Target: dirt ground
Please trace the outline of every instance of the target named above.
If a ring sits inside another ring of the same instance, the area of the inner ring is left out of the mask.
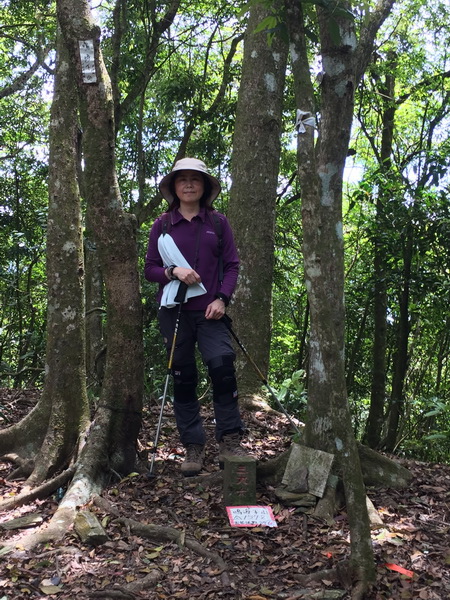
[[[329,569],[349,557],[349,539],[345,509],[338,513],[332,526],[280,503],[269,485],[257,488],[257,505],[272,507],[278,527],[231,528],[223,501],[221,479],[211,486],[180,478],[179,468],[183,455],[174,426],[173,414],[169,405],[165,412],[154,478],[136,474],[112,483],[102,494],[103,501],[89,507],[98,517],[109,536],[105,544],[94,546],[83,545],[73,530],[62,541],[26,552],[21,549],[21,538],[32,529],[6,529],[11,519],[32,514],[45,524],[57,508],[57,495],[0,515],[0,541],[14,539],[17,550],[0,556],[0,600],[51,598],[86,600],[97,598],[143,599],[150,600],[180,598],[204,600],[222,599],[239,600],[349,599],[344,581],[323,579],[307,587],[299,580],[299,575]],[[372,531],[378,578],[367,600],[448,600],[450,595],[450,466],[401,460],[414,475],[412,484],[405,490],[369,489],[368,494],[383,520],[383,525]],[[286,419],[261,412],[243,412],[248,431],[243,444],[260,460],[270,459],[290,445]],[[26,413],[36,401],[38,391],[5,390],[0,390],[0,427],[7,427]],[[120,522],[120,516],[142,523],[171,528],[181,533],[178,542],[145,538]],[[218,471],[213,419],[209,407],[204,406],[204,419],[209,438],[204,476]],[[159,407],[154,405],[147,408],[141,440],[144,447],[152,448]],[[0,500],[16,494],[21,483],[7,480],[12,465],[4,463],[0,465]]]

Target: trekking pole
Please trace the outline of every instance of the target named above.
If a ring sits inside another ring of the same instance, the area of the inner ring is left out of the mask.
[[[152,451],[152,458],[150,468],[147,475],[149,479],[155,477],[154,472],[153,472],[156,453],[159,440],[164,408],[171,372],[178,330],[180,321],[182,305],[185,299],[186,293],[188,288],[187,284],[180,282],[178,290],[174,301],[179,303],[179,304],[172,342],[168,361],[167,372],[159,417],[155,438]]]
[[[244,354],[247,360],[252,366],[262,382],[266,387],[269,392],[284,415],[285,415],[289,422],[298,434],[302,434],[285,409],[264,375],[249,354],[247,350],[232,328],[232,320],[226,313],[222,318],[222,320],[225,324],[236,342]]]

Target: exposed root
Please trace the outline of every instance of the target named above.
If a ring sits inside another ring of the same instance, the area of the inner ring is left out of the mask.
[[[55,513],[50,521],[32,532],[23,534],[18,538],[10,540],[3,545],[2,550],[2,554],[13,551],[17,548],[28,552],[40,544],[61,540],[66,534],[69,528],[74,522],[76,511],[60,506]]]
[[[22,549],[28,551],[40,544],[61,540],[73,524],[79,507],[88,503],[92,496],[100,491],[99,487],[89,480],[77,466],[73,466],[58,477],[65,477],[65,482],[75,473],[74,477],[64,497],[50,521],[32,532],[24,534],[18,539],[14,539],[3,545],[3,552],[12,551],[18,546]],[[61,486],[55,484],[56,478],[52,480],[53,485],[52,490],[56,489]],[[42,485],[29,493],[32,494],[42,487]],[[62,480],[56,481],[59,485]],[[49,491],[47,488],[47,496]]]
[[[94,494],[91,499],[92,503],[105,513],[109,513],[110,514],[117,518],[121,517],[120,516],[120,512],[110,501],[103,497],[97,494]]]
[[[265,412],[269,414],[278,414],[269,404],[266,399],[261,396],[257,394],[250,394],[241,392],[239,399],[239,402],[242,408],[251,411],[260,410]]]
[[[199,555],[211,560],[216,563],[220,571],[223,586],[226,587],[230,586],[230,580],[228,572],[228,567],[225,561],[216,553],[209,550],[194,539],[186,536],[184,532],[178,530],[173,528],[141,523],[127,518],[120,518],[118,522],[129,528],[130,532],[139,536],[158,541],[165,541],[174,542],[183,548],[183,546],[193,551]]]
[[[272,485],[277,485],[281,483],[290,455],[292,449],[291,445],[287,450],[278,455],[274,458],[264,461],[258,462],[257,467],[257,480]]]
[[[10,510],[31,502],[37,499],[47,498],[48,496],[59,488],[65,485],[72,477],[75,471],[75,467],[71,467],[69,468],[52,479],[45,482],[39,486],[32,489],[26,488],[21,493],[14,497],[0,503],[0,510],[5,511]]]
[[[332,590],[322,589],[318,590],[304,589],[291,589],[287,592],[281,592],[277,597],[281,598],[286,598],[286,600],[335,600],[340,599],[346,597],[346,592],[343,590]]]
[[[209,559],[216,563],[220,571],[223,586],[227,588],[230,584],[230,579],[228,573],[228,565],[219,554],[210,551],[201,544],[192,538],[186,537],[185,533],[171,527],[164,527],[161,525],[146,525],[132,519],[123,518],[119,517],[119,512],[113,504],[101,496],[95,495],[91,498],[93,503],[104,512],[108,512],[118,518],[118,522],[125,526],[129,531],[135,535],[158,541],[167,542],[175,542],[180,546],[184,546],[199,555]]]
[[[90,594],[90,598],[105,598],[115,600],[115,599],[122,600],[134,600],[135,596],[134,594],[125,590],[123,586],[122,588],[109,589],[101,590]]]
[[[138,594],[150,588],[153,588],[165,576],[163,572],[155,568],[142,579],[131,582],[125,586],[117,586],[113,588],[106,588],[102,590],[96,591],[90,594],[90,598],[103,598],[123,600],[134,600]]]
[[[347,589],[351,589],[353,582],[351,565],[350,561],[342,561],[337,563],[336,567],[332,569],[318,571],[308,574],[300,575],[295,575],[296,580],[303,584],[307,584],[313,582],[320,581],[324,579],[335,581],[337,582]]]
[[[364,581],[358,581],[355,585],[352,590],[351,596],[351,600],[363,600],[366,596],[366,592],[368,591],[369,587],[368,583]]]
[[[207,475],[198,475],[193,477],[189,477],[182,480],[183,486],[188,486],[194,484],[201,484],[204,488],[211,487],[222,484],[223,480],[223,471],[216,471],[212,473]]]
[[[15,453],[10,453],[2,456],[1,459],[2,462],[7,462],[11,463],[17,467],[8,475],[7,480],[12,481],[19,479],[28,477],[33,470],[34,466],[34,460],[25,459]]]
[[[351,591],[351,600],[363,600],[369,588],[369,581],[360,578],[365,575],[357,570],[353,569],[350,561],[342,561],[336,565],[334,569],[322,570],[307,574],[298,574],[293,576],[294,579],[303,585],[307,585],[313,583],[318,583],[323,580],[327,580],[337,582],[344,588]]]

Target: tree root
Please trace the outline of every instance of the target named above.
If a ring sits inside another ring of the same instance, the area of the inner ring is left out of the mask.
[[[365,574],[358,571],[360,569],[353,569],[350,561],[344,561],[337,563],[336,568],[318,571],[307,574],[299,574],[293,575],[293,578],[301,584],[306,585],[324,580],[330,580],[338,583],[344,588],[351,591],[351,600],[363,600],[369,587],[369,582],[363,578]]]
[[[47,498],[50,494],[66,484],[70,480],[74,473],[76,467],[70,467],[52,479],[45,482],[41,485],[33,489],[25,488],[21,493],[14,497],[0,503],[0,510],[7,511],[21,506],[37,499]]]
[[[317,590],[305,589],[291,589],[287,592],[280,592],[277,597],[281,599],[285,598],[288,600],[337,600],[346,597],[346,593],[344,590],[324,589]]]
[[[222,485],[223,481],[223,471],[216,471],[207,475],[198,475],[193,477],[189,477],[182,480],[183,486],[188,487],[193,484],[201,484],[203,488],[213,487],[217,485]]]
[[[365,581],[358,581],[355,585],[352,590],[351,596],[351,600],[363,600],[366,596],[366,591],[367,593],[369,587],[367,582]]]
[[[92,598],[102,598],[124,600],[134,600],[135,596],[132,592],[128,592],[124,587],[120,587],[122,588],[106,589],[91,593],[90,596]]]
[[[3,462],[7,462],[11,463],[17,467],[5,478],[9,481],[13,481],[30,475],[33,470],[34,466],[34,461],[30,459],[24,459],[15,453],[10,453],[1,456],[0,460]]]
[[[227,563],[216,553],[209,550],[194,539],[186,536],[184,532],[178,530],[173,528],[148,524],[143,524],[128,518],[121,518],[117,521],[125,526],[135,535],[158,541],[176,542],[181,547],[185,547],[202,556],[215,562],[220,570],[222,584],[225,588],[230,586],[230,581]]]
[[[239,399],[241,407],[249,411],[255,411],[259,410],[265,412],[269,414],[281,414],[274,410],[265,398],[258,394],[251,394],[241,393]]]
[[[139,580],[131,582],[125,586],[116,586],[113,588],[106,588],[102,590],[96,591],[90,594],[90,598],[103,598],[123,600],[134,600],[137,594],[150,588],[153,588],[165,576],[163,572],[155,568],[143,578]]]
[[[3,544],[3,552],[12,551],[18,546],[22,549],[28,551],[40,544],[61,540],[73,524],[79,507],[88,503],[92,496],[100,491],[100,487],[88,478],[79,464],[73,466],[57,477],[65,477],[65,481],[69,480],[74,473],[74,476],[64,497],[60,503],[56,511],[48,523],[43,525],[33,532],[25,534],[18,539],[12,540]],[[44,486],[48,486],[52,482],[51,491],[61,486],[55,484],[56,478],[48,482],[28,493],[33,494]],[[62,480],[56,481],[60,485]],[[46,492],[50,493],[48,487]]]
[[[110,501],[103,497],[97,494],[94,494],[91,499],[92,503],[100,509],[103,513],[108,513],[117,518],[121,517],[120,516],[120,512]]]

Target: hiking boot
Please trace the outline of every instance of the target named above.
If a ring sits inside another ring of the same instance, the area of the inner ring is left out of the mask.
[[[186,452],[184,461],[181,466],[181,471],[184,477],[192,477],[198,475],[202,469],[205,456],[205,446],[196,444],[187,444],[185,447]]]
[[[231,456],[249,456],[248,452],[242,447],[240,443],[241,439],[241,435],[239,432],[224,435],[219,443],[219,465],[222,470],[224,467],[224,458]]]

